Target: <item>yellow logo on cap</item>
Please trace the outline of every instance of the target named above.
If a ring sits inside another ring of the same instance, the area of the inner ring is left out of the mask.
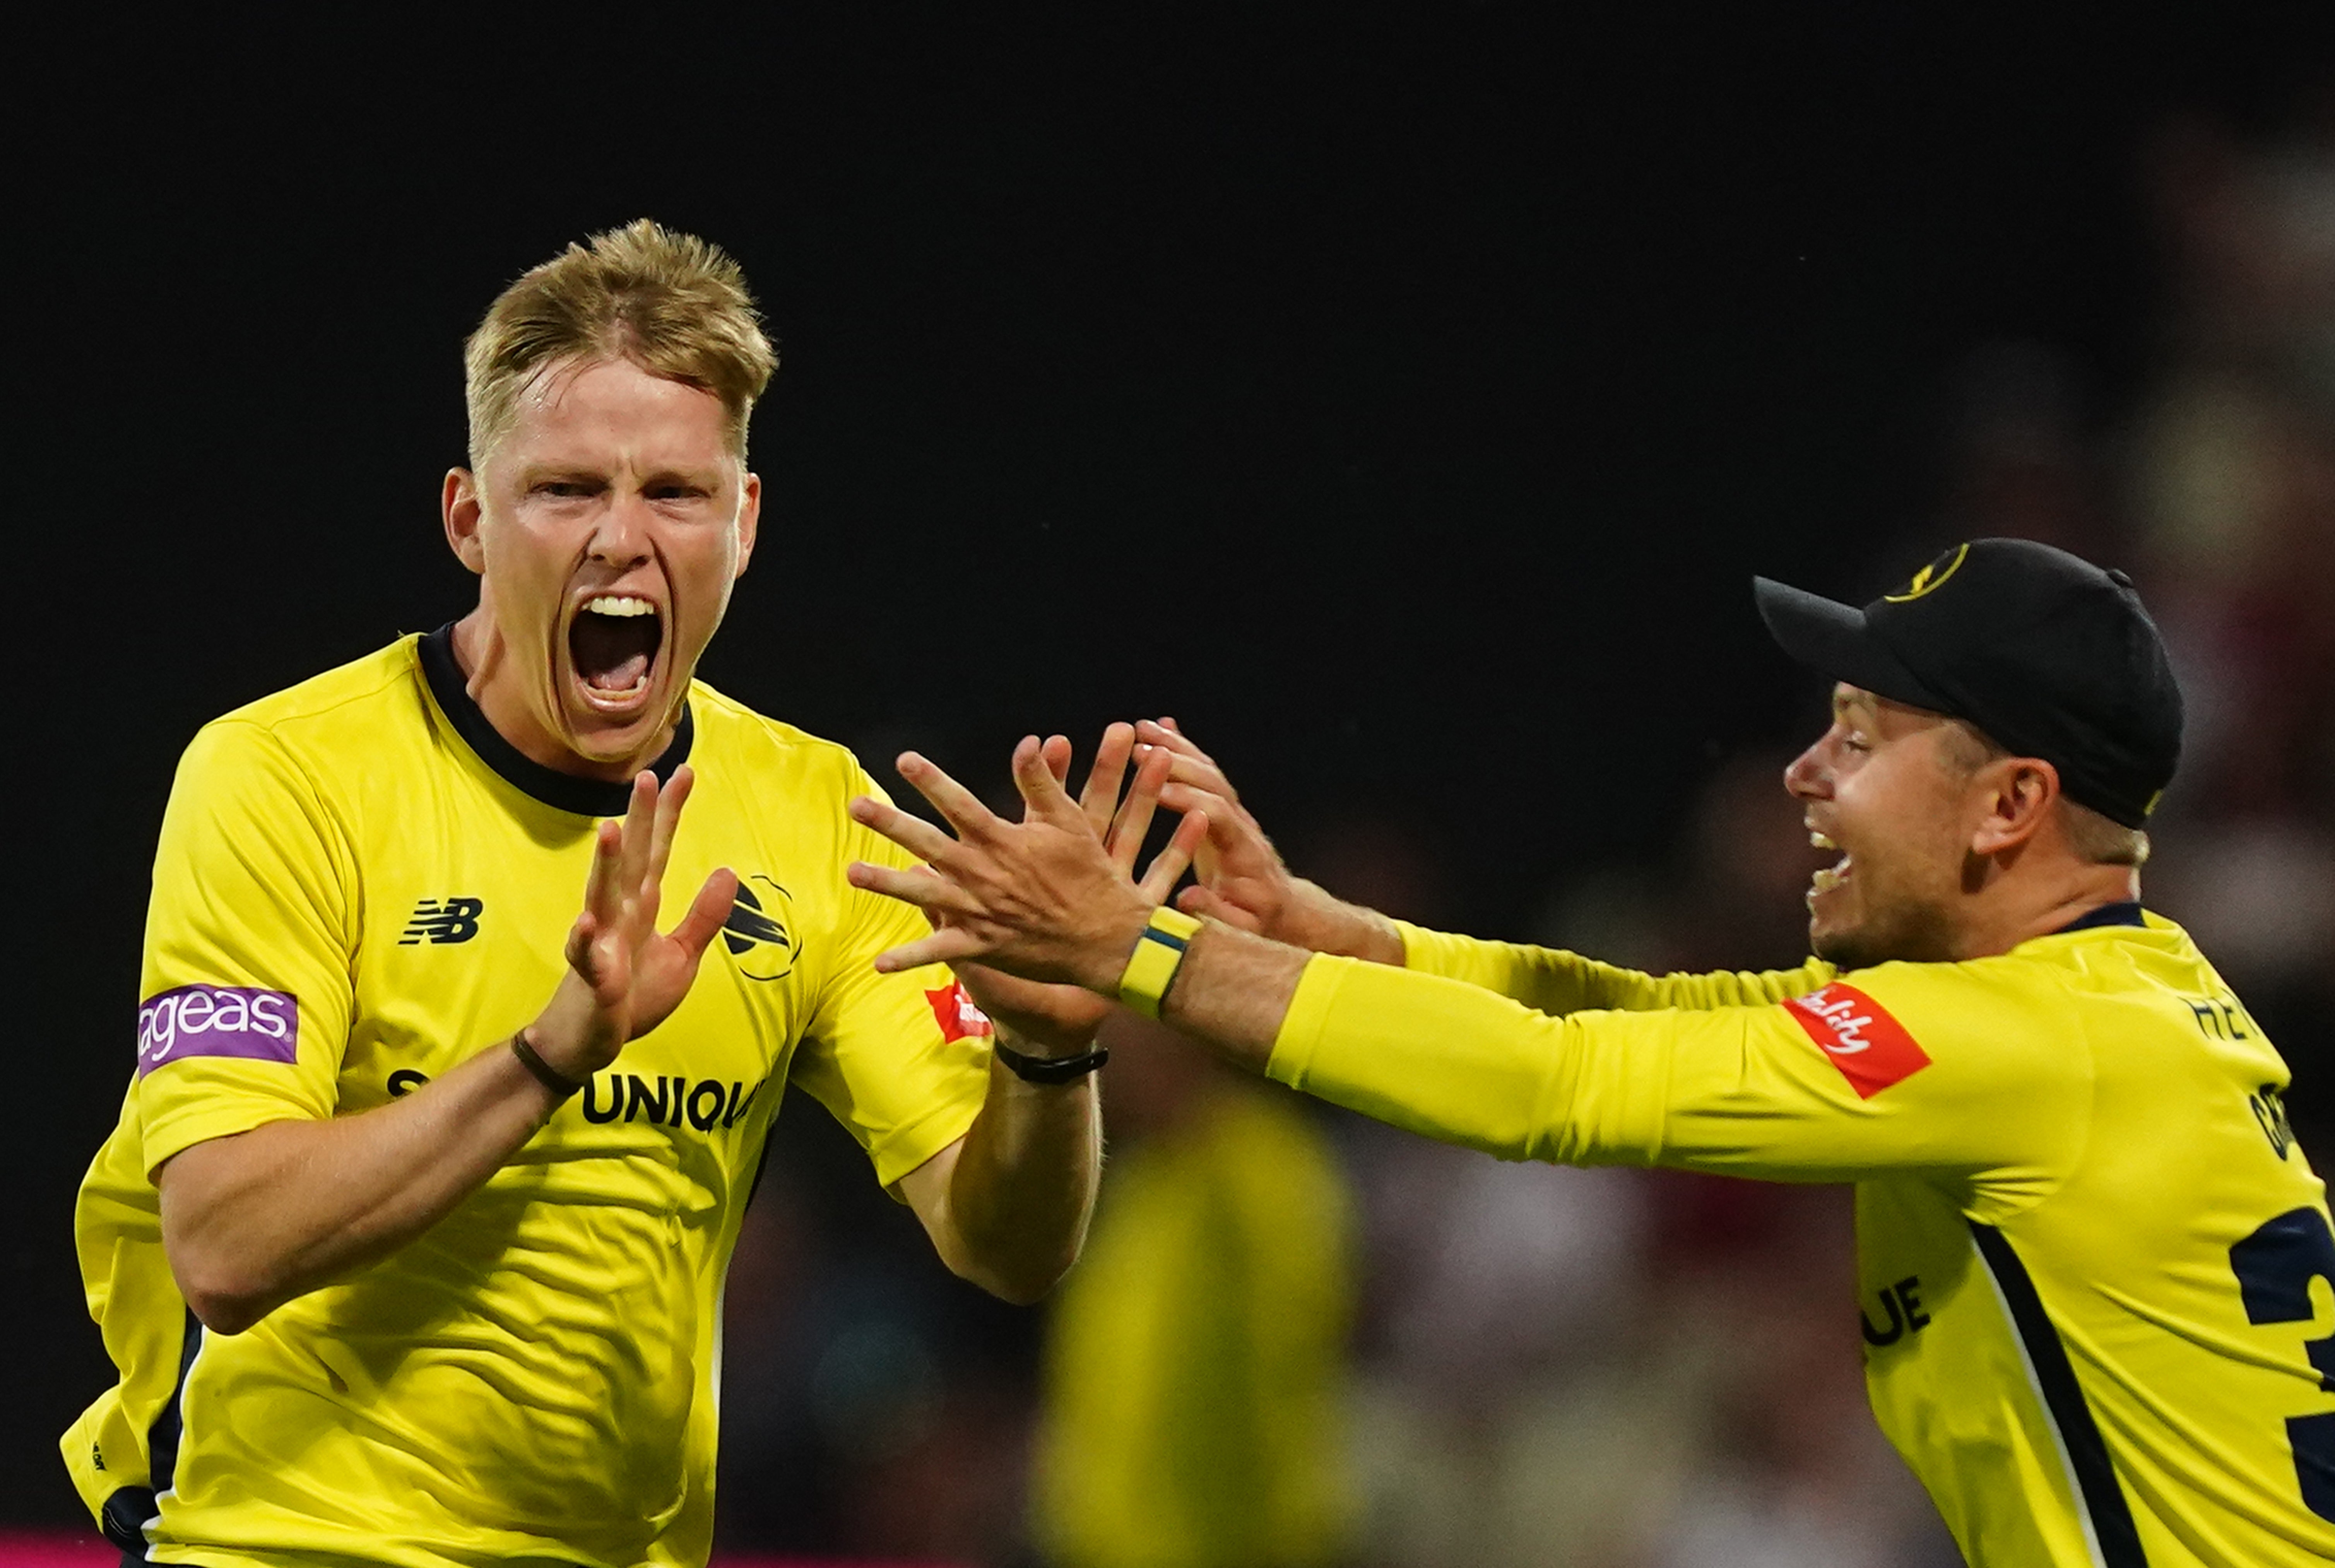
[[[1940,556],[1917,572],[1901,593],[1884,595],[1885,602],[1895,604],[1911,602],[1933,592],[1952,577],[1966,557],[1971,545],[1965,543]]]

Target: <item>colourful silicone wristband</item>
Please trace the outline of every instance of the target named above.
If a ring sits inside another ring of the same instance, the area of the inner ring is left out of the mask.
[[[1156,909],[1119,982],[1119,1000],[1129,1009],[1148,1018],[1157,1019],[1167,992],[1185,957],[1188,942],[1203,924],[1199,919],[1164,905]]]

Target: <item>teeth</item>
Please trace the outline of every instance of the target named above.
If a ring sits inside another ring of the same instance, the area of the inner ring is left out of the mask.
[[[654,606],[646,599],[630,595],[602,595],[588,600],[584,607],[587,612],[618,617],[634,617],[655,615]]]
[[[1815,892],[1820,893],[1831,890],[1847,880],[1851,873],[1852,857],[1845,854],[1834,866],[1818,869],[1813,875],[1811,886]]]
[[[1833,849],[1838,847],[1826,836],[1812,829],[1808,835],[1812,847],[1822,849]]]

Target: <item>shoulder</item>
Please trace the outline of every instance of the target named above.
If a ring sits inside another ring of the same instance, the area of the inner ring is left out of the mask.
[[[1970,1075],[2035,1084],[2084,1079],[2091,1067],[2074,992],[2049,964],[2016,953],[1957,963],[1891,963],[1840,974],[1815,991],[1782,1005],[1827,1052],[1917,1053],[1923,1065],[1935,1062],[1954,1077]]]
[[[2081,1070],[2086,1049],[2069,989],[2049,969],[2015,953],[1954,963],[1881,963],[1848,972],[1784,1004],[1797,1023],[1829,1049],[1869,1041],[1875,1048],[1909,1043],[1929,1060],[2030,1078]]]
[[[422,711],[413,636],[408,635],[380,650],[228,711],[206,724],[188,748],[189,762],[232,761],[270,755],[312,761],[344,748],[377,751],[384,737],[384,721],[401,715],[420,719]]]
[[[689,700],[703,758],[735,765],[764,785],[795,789],[811,794],[833,793],[838,801],[874,787],[866,770],[848,747],[759,712],[700,681],[693,682]]]

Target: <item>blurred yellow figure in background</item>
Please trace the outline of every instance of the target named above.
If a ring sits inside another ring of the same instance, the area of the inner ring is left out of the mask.
[[[1129,1139],[1114,1156],[1083,1263],[1057,1292],[1050,1331],[1033,1491],[1034,1534],[1045,1556],[1059,1568],[1300,1568],[1341,1558],[1355,1512],[1346,1445],[1347,1340],[1355,1302],[1353,1205],[1345,1175],[1311,1113],[1292,1095],[1233,1076],[1156,1024],[1119,1011],[1103,1031],[1114,1053],[1108,1090],[1110,1130]]]

